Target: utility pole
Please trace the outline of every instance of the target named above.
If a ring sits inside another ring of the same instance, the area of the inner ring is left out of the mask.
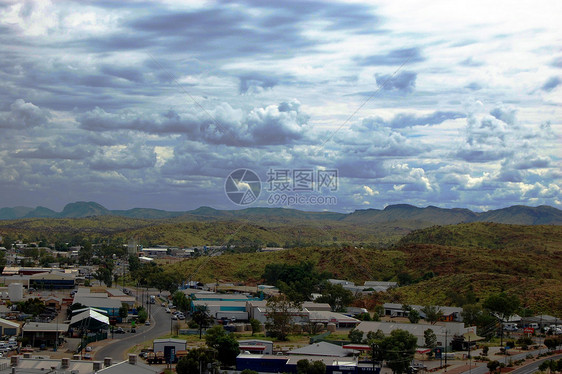
[[[445,333],[445,345],[444,349],[445,361],[445,372],[447,372],[447,353],[448,343],[447,341],[448,331],[446,328]]]

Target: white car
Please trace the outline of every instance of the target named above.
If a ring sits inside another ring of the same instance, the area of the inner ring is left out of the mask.
[[[166,308],[165,311],[167,313],[171,313],[171,310],[168,308]]]

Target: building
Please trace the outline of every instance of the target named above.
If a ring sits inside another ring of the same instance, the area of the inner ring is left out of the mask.
[[[59,345],[64,338],[64,335],[67,333],[69,325],[62,323],[50,323],[28,322],[23,325],[22,330],[23,340],[27,339],[27,342],[34,347],[39,347],[44,344],[47,347],[54,347],[57,340]]]
[[[453,322],[439,322],[434,325],[428,324],[421,324],[385,322],[362,321],[356,328],[358,330],[363,332],[365,337],[368,332],[375,332],[380,329],[386,336],[390,335],[392,331],[399,329],[406,331],[417,337],[417,346],[424,346],[425,342],[424,331],[431,328],[437,337],[437,345],[445,346],[446,345],[450,345],[454,335],[460,336],[471,331],[475,333],[475,327],[471,327],[465,328],[463,323]]]
[[[0,336],[19,336],[21,327],[20,324],[12,321],[1,318],[0,319]]]
[[[339,357],[304,355],[286,355],[282,356],[276,355],[266,355],[246,354],[244,353],[237,356],[236,363],[237,372],[247,369],[259,372],[274,373],[297,373],[297,361],[305,359],[311,361],[322,361],[326,366],[326,374],[339,374],[343,373],[350,374],[380,374],[380,368],[373,368],[372,364],[368,363],[360,363],[356,357]]]
[[[154,247],[152,248],[142,248],[140,252],[142,253],[142,256],[152,258],[158,258],[165,257],[168,253],[168,249],[166,248]]]
[[[462,322],[462,313],[463,309],[459,307],[436,306],[441,312],[442,316],[440,320],[444,322]],[[404,304],[390,303],[384,303],[383,306],[385,316],[398,317],[408,317],[409,312],[403,309]],[[418,311],[421,318],[425,318],[426,316],[422,310],[425,307],[418,305],[408,305],[412,309]]]
[[[143,363],[139,362],[137,356],[133,354],[129,354],[128,360],[106,367],[96,372],[100,374],[132,374],[130,373],[139,374],[164,374],[164,367],[150,366]]]
[[[74,297],[73,304],[78,303],[85,307],[96,308],[105,311],[110,316],[115,317],[119,315],[119,310],[122,306],[121,300],[117,299],[110,298],[107,293],[103,292],[95,293],[90,293],[88,288],[80,288]]]
[[[260,354],[273,355],[273,342],[271,341],[262,340],[254,339],[248,340],[239,340],[239,348],[242,353],[247,353],[245,352],[256,354]]]
[[[353,351],[345,349],[341,346],[325,342],[319,342],[310,345],[292,350],[287,353],[289,355],[321,356],[340,357],[347,357],[352,355]]]
[[[187,351],[187,342],[186,340],[167,338],[169,339],[155,339],[153,342],[153,352],[163,352],[165,359],[167,363],[173,363],[177,362],[177,353]]]
[[[75,275],[57,271],[54,271],[46,273],[36,273],[31,275],[29,281],[29,287],[32,288],[45,290],[62,289],[73,289],[75,286]]]

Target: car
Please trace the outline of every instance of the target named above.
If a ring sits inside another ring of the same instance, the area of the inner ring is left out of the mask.
[[[86,352],[91,352],[92,351],[92,347],[91,346],[87,346],[85,349]]]
[[[164,301],[161,305],[162,307],[166,307],[166,303]]]
[[[179,314],[175,316],[180,320],[185,320],[185,316],[183,314]]]
[[[145,323],[145,326],[150,326],[151,324],[149,320],[148,319]]]
[[[89,353],[85,353],[83,357],[85,360],[91,360],[92,358],[91,354]]]
[[[118,327],[118,328],[114,330],[114,333],[121,334],[125,333],[124,329],[122,327]]]
[[[167,313],[171,313],[171,310],[168,308],[166,308],[165,311]]]
[[[172,315],[171,318],[173,320],[178,320],[178,316],[176,315]]]
[[[129,331],[132,333],[136,333],[136,329],[134,328],[133,328]]]

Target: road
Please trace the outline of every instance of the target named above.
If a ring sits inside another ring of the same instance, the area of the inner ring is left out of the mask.
[[[165,312],[165,308],[161,307],[159,303],[152,304],[150,309],[151,313],[151,326],[137,326],[136,333],[114,334],[115,337],[107,339],[107,344],[93,351],[95,359],[101,361],[105,357],[109,357],[118,362],[124,360],[130,348],[137,344],[163,336],[170,333],[171,327],[171,316]]]
[[[554,355],[547,357],[520,368],[516,369],[515,370],[510,373],[512,374],[531,374],[537,371],[541,363],[547,360],[557,360],[561,358],[562,358],[562,354],[557,354],[559,355]]]
[[[562,357],[562,355],[553,355],[555,356],[550,356],[520,368],[514,370],[509,374],[529,374],[533,373],[538,370],[538,367],[542,361],[555,358]],[[540,352],[539,350],[535,350],[518,354],[507,356],[507,361],[511,360],[514,361],[522,359],[525,359],[527,355],[531,354],[536,357]],[[481,365],[471,369],[470,372],[472,374],[486,374],[489,370],[486,365]],[[497,360],[500,362],[504,362],[504,358]],[[468,369],[464,374],[469,373]],[[545,348],[541,352],[545,353]]]

